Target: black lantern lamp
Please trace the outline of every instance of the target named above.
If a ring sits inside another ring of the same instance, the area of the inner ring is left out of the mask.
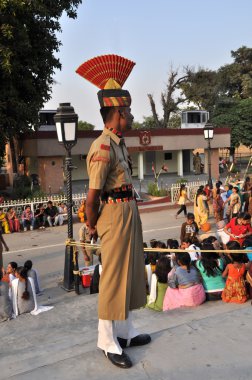
[[[77,142],[77,133],[78,117],[70,103],[60,103],[59,107],[54,117],[57,133],[59,143],[64,145],[66,150],[65,167],[67,183],[67,204],[68,226],[68,242],[73,242],[73,231],[72,208],[73,204],[72,199],[72,175],[71,173],[73,169],[72,162],[71,149]],[[65,251],[65,260],[64,273],[63,288],[67,291],[71,291],[75,288],[76,293],[79,294],[79,274],[77,253],[73,255],[73,246],[67,244]]]
[[[78,117],[70,103],[60,103],[59,107],[54,117],[57,133],[59,143],[64,144],[65,150],[71,149],[77,142],[77,135]]]
[[[208,183],[211,190],[213,187],[211,172],[211,143],[210,143],[214,136],[214,127],[210,123],[206,123],[204,129],[204,137],[206,141],[207,139],[208,145]]]
[[[205,124],[204,131],[204,137],[206,140],[210,140],[213,139],[214,133],[214,128],[210,123],[206,123],[208,124]]]

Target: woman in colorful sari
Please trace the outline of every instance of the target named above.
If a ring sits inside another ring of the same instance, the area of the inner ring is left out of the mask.
[[[146,307],[153,310],[158,311],[162,311],[163,309],[163,302],[164,298],[168,285],[167,280],[168,280],[167,276],[171,269],[170,260],[167,256],[162,256],[157,262],[155,273],[152,274],[151,287],[150,294],[148,297],[148,299]]]
[[[0,227],[2,227],[4,232],[4,233],[9,234],[10,232],[9,226],[6,214],[3,210],[4,209],[0,209]]]
[[[204,194],[203,190],[200,188],[199,188],[196,194],[194,201],[194,209],[195,221],[197,224],[199,228],[204,224],[207,222],[208,218],[207,197]]]
[[[20,223],[15,211],[13,207],[9,207],[6,214],[8,221],[11,233],[12,232],[20,232]]]
[[[218,183],[216,183],[216,187],[213,191],[213,210],[216,223],[223,219],[223,212],[224,204],[223,200],[221,196],[220,184]]]

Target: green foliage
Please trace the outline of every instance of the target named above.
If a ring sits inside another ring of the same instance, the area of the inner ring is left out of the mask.
[[[35,189],[37,190],[32,191],[31,196],[33,198],[43,198],[47,196],[47,194],[41,190],[39,189]]]
[[[143,127],[141,128],[146,129],[150,129],[155,128],[155,124],[153,116],[147,116],[149,117],[144,117],[144,120],[142,124]]]
[[[82,0],[57,0],[53,1],[45,0],[0,0],[0,144],[1,148],[0,155],[2,155],[5,144],[10,138],[17,136],[24,132],[29,131],[34,127],[38,127],[38,113],[44,103],[50,99],[51,87],[54,81],[53,76],[56,69],[60,69],[61,65],[59,59],[55,57],[55,53],[58,53],[61,43],[58,39],[58,35],[61,30],[59,21],[64,11],[71,18],[77,18],[76,9]]]
[[[188,103],[192,102],[196,105],[198,109],[203,109],[211,111],[218,97],[219,88],[218,73],[214,71],[201,68],[197,71],[192,69],[188,71],[188,75],[187,79],[180,84],[179,87],[186,99]]]
[[[221,94],[233,98],[244,99],[248,98],[252,96],[252,49],[243,46],[235,51],[231,51],[231,55],[234,60],[233,64],[228,64],[221,67],[218,72],[219,74],[219,79],[221,86]]]
[[[232,131],[231,136],[231,145],[235,147],[241,144],[250,147],[252,146],[252,121],[251,117],[252,113],[252,98],[244,99],[222,98],[216,106],[215,110],[212,117],[212,122],[217,126],[222,127],[226,126],[231,127]]]
[[[151,182],[149,183],[148,184],[148,194],[153,195],[151,196],[162,197],[167,195],[167,190],[163,189],[158,189],[158,187],[157,183]]]
[[[218,127],[231,127],[231,146],[235,147],[241,144],[248,146],[252,146],[252,123],[251,119],[252,109],[252,49],[244,46],[230,53],[234,61],[230,64],[226,64],[215,71],[200,69],[197,71],[191,71],[188,76],[187,80],[180,85],[183,93],[188,99],[188,100],[197,104],[199,108],[203,108],[210,111],[210,118],[212,123]]]
[[[172,114],[169,120],[168,124],[168,128],[179,129],[181,126],[181,116],[178,114]]]
[[[238,168],[237,168],[234,164],[231,171],[231,173],[235,173],[239,172]]]
[[[185,184],[189,181],[185,178],[181,178],[177,180],[176,183],[179,184]]]
[[[134,121],[132,125],[132,129],[134,130],[138,130],[143,128],[143,127],[142,123]]]
[[[31,187],[31,180],[28,176],[24,175],[18,175],[15,179],[13,185],[13,197],[17,199],[22,199],[31,198],[32,194]]]
[[[138,129],[147,130],[156,128],[155,122],[153,116],[149,116],[145,117],[144,115],[143,119],[144,119],[142,123],[138,122],[133,122],[132,130],[133,129]]]
[[[94,130],[95,128],[95,126],[93,124],[83,121],[80,120],[78,123],[78,130]]]
[[[31,186],[31,179],[26,175],[18,175],[14,180],[13,187],[15,188],[22,187],[26,187]]]

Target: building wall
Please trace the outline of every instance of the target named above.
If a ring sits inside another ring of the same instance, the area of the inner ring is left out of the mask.
[[[148,175],[152,174],[151,165],[155,161],[157,171],[164,164],[168,165],[169,173],[177,173],[178,167],[178,152],[183,150],[192,151],[197,147],[201,148],[202,150],[207,148],[207,142],[204,140],[203,131],[198,129],[168,130],[150,130],[151,140],[150,144],[144,146],[141,141],[140,134],[144,132],[134,131],[128,132],[125,137],[126,145],[129,149],[130,154],[133,160],[133,175],[138,176],[139,151],[143,153],[143,173]],[[25,137],[22,142],[23,146],[23,153],[24,157],[29,158],[30,165],[28,169],[30,175],[33,172],[38,174],[42,183],[43,189],[48,192],[49,186],[57,192],[63,185],[63,160],[65,156],[65,150],[63,146],[58,143],[57,138],[56,131],[41,131]],[[102,131],[79,131],[78,136],[77,143],[72,150],[73,164],[77,169],[73,170],[72,175],[73,180],[78,180],[87,179],[87,172],[85,159],[81,159],[81,155],[86,156],[94,139],[98,137]],[[230,146],[230,131],[226,128],[218,128],[215,133],[214,138],[211,142],[212,149]],[[213,160],[212,165],[215,171],[218,171],[217,153],[213,154]],[[165,153],[172,153],[172,160],[166,160],[163,158]],[[53,160],[56,165],[51,165]],[[38,164],[35,162],[38,157]],[[38,171],[36,172],[36,166]]]
[[[75,180],[81,180],[86,179],[88,178],[86,160],[86,155],[74,155],[73,157],[72,155],[73,166],[77,167],[75,168],[77,169],[73,169],[72,174],[72,179]]]
[[[190,130],[182,129],[184,130],[179,130],[180,134],[175,134],[176,130],[170,130],[169,132],[175,131],[174,135],[168,134],[170,135],[161,134],[162,132],[161,130],[160,135],[151,135],[151,147],[162,147],[162,149],[166,151],[170,151],[188,149],[194,150],[196,148],[207,148],[207,142],[205,141],[202,129],[194,130]],[[211,148],[230,147],[230,134],[226,133],[216,133],[213,140],[211,142]],[[132,136],[130,131],[126,136],[126,145],[130,148],[139,147],[140,145],[138,136]],[[198,132],[195,134],[191,131]]]
[[[130,155],[132,160],[133,166],[133,176],[138,176],[138,152],[134,152]],[[144,160],[144,167],[145,165],[145,158]],[[144,172],[145,174],[145,170],[144,168]]]
[[[38,160],[38,174],[40,179],[41,189],[46,192],[57,193],[63,188],[64,184],[63,172],[62,168],[63,164],[63,160],[62,157],[40,157]]]
[[[156,152],[156,169],[158,172],[164,163],[168,168],[168,173],[176,173],[177,171],[177,152],[175,151],[167,151],[159,152],[160,151]],[[170,160],[165,160],[165,153],[169,153],[172,155],[172,159]]]
[[[36,157],[32,156],[34,157],[27,157],[25,161],[25,167],[27,168],[26,173],[29,177],[32,174],[37,174],[38,172],[38,157],[34,156]]]

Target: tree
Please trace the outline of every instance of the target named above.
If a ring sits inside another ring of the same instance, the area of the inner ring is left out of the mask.
[[[168,128],[175,129],[179,129],[181,126],[181,118],[180,113],[175,113],[171,115],[168,123]]]
[[[95,128],[95,126],[93,124],[83,121],[80,120],[78,123],[78,130],[94,130]]]
[[[146,130],[155,128],[155,122],[153,116],[142,117],[144,119],[142,123],[135,121],[133,122],[132,129],[141,129]]]
[[[50,99],[54,73],[56,69],[61,69],[60,60],[53,55],[58,52],[61,44],[57,37],[57,33],[61,31],[59,20],[65,10],[67,16],[74,19],[77,15],[76,10],[82,0],[0,0],[0,7],[0,125],[1,157],[3,154],[5,143],[12,138],[17,137],[22,133],[38,127],[38,113],[44,103]]]
[[[143,129],[142,128],[142,123],[135,121],[134,121],[132,125],[132,129],[135,130]]]
[[[219,80],[218,73],[215,71],[199,68],[196,72],[195,69],[187,69],[188,76],[184,81],[180,83],[179,88],[184,96],[188,104],[192,103],[197,106],[197,109],[204,109],[210,112],[212,111],[216,102],[218,98],[219,92]]]
[[[237,98],[244,99],[252,97],[252,49],[245,46],[243,46],[235,51],[231,51],[231,55],[234,59],[233,63],[222,66],[219,70],[220,82],[221,84],[222,96],[234,97]]]
[[[241,144],[246,145],[244,146],[252,147],[252,121],[251,117],[252,113],[252,98],[245,99],[241,99],[229,98],[227,97],[222,99],[217,103],[216,108],[212,116],[212,120],[213,124],[219,127],[231,127],[232,132],[231,135],[231,147],[237,147]]]
[[[160,120],[156,111],[156,107],[155,102],[152,95],[148,93],[148,96],[150,103],[153,117],[156,128],[169,128],[169,120],[172,114],[176,113],[179,109],[179,104],[185,103],[186,98],[176,94],[180,87],[187,79],[190,71],[189,68],[185,68],[185,75],[179,76],[178,69],[174,69],[171,67],[169,72],[168,79],[165,91],[161,93],[161,102],[163,110],[163,118]]]

